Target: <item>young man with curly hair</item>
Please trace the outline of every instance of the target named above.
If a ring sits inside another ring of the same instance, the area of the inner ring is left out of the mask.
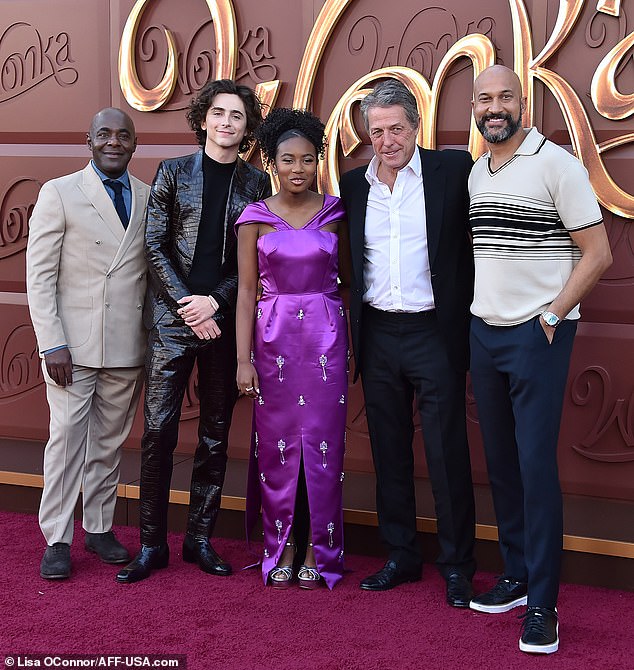
[[[228,437],[233,407],[236,399],[235,305],[237,292],[237,262],[234,224],[246,205],[271,195],[269,176],[239,158],[238,153],[247,149],[262,118],[260,102],[252,90],[228,80],[209,81],[191,102],[187,117],[201,147],[197,153],[161,162],[154,180],[147,209],[146,252],[149,269],[149,291],[145,306],[145,322],[150,331],[146,361],[145,412],[140,489],[141,549],[135,559],[116,576],[119,583],[133,583],[149,577],[151,570],[168,566],[167,516],[174,450],[177,444],[181,404],[195,362],[198,368],[198,392],[200,404],[199,441],[194,458],[187,529],[183,547],[183,560],[197,563],[204,572],[221,576],[231,574],[231,567],[215,552],[210,542],[219,508],[226,467]]]

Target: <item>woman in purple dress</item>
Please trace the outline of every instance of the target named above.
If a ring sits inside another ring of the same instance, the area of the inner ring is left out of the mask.
[[[279,179],[279,193],[267,199],[247,206],[237,222],[239,277],[237,312],[238,385],[240,392],[254,399],[254,425],[247,497],[247,534],[252,530],[261,506],[264,535],[262,574],[265,583],[286,588],[294,579],[296,496],[306,485],[309,533],[306,556],[296,575],[301,586],[312,589],[323,581],[331,589],[341,578],[343,570],[343,528],[342,497],[347,389],[347,320],[338,289],[338,227],[343,224],[345,215],[340,199],[309,190],[316,176],[317,162],[324,152],[324,124],[309,112],[281,108],[272,110],[258,131],[258,139],[266,161]],[[262,296],[257,300],[258,278],[262,286]]]

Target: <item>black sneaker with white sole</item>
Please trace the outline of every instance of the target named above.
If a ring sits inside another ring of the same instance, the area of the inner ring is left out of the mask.
[[[505,577],[501,577],[493,588],[489,591],[474,597],[470,602],[469,607],[474,610],[487,613],[503,613],[527,603],[527,583],[515,580]]]
[[[521,637],[519,641],[519,648],[522,652],[541,654],[550,654],[556,652],[559,644],[558,629],[558,619],[557,610],[540,607],[534,607],[532,606],[527,608],[527,612],[519,617],[523,619]]]

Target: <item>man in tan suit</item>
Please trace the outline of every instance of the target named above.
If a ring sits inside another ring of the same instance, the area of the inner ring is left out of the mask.
[[[71,575],[70,546],[73,535],[73,511],[82,487],[85,546],[107,563],[127,562],[129,554],[111,533],[119,475],[120,449],[130,430],[141,389],[141,374],[147,337],[141,319],[146,286],[146,266],[144,256],[144,213],[150,188],[126,171],[137,144],[133,121],[120,109],[108,108],[96,113],[86,138],[93,159],[83,170],[47,182],[42,188],[31,218],[27,254],[27,289],[30,312],[43,362],[50,416],[50,436],[44,452],[44,485],[39,514],[40,527],[48,544],[39,571],[45,579],[62,579]]]

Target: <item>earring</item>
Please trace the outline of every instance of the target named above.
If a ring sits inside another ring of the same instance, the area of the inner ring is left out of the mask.
[[[272,170],[273,175],[276,176],[278,175],[278,172],[276,167],[273,167]]]

